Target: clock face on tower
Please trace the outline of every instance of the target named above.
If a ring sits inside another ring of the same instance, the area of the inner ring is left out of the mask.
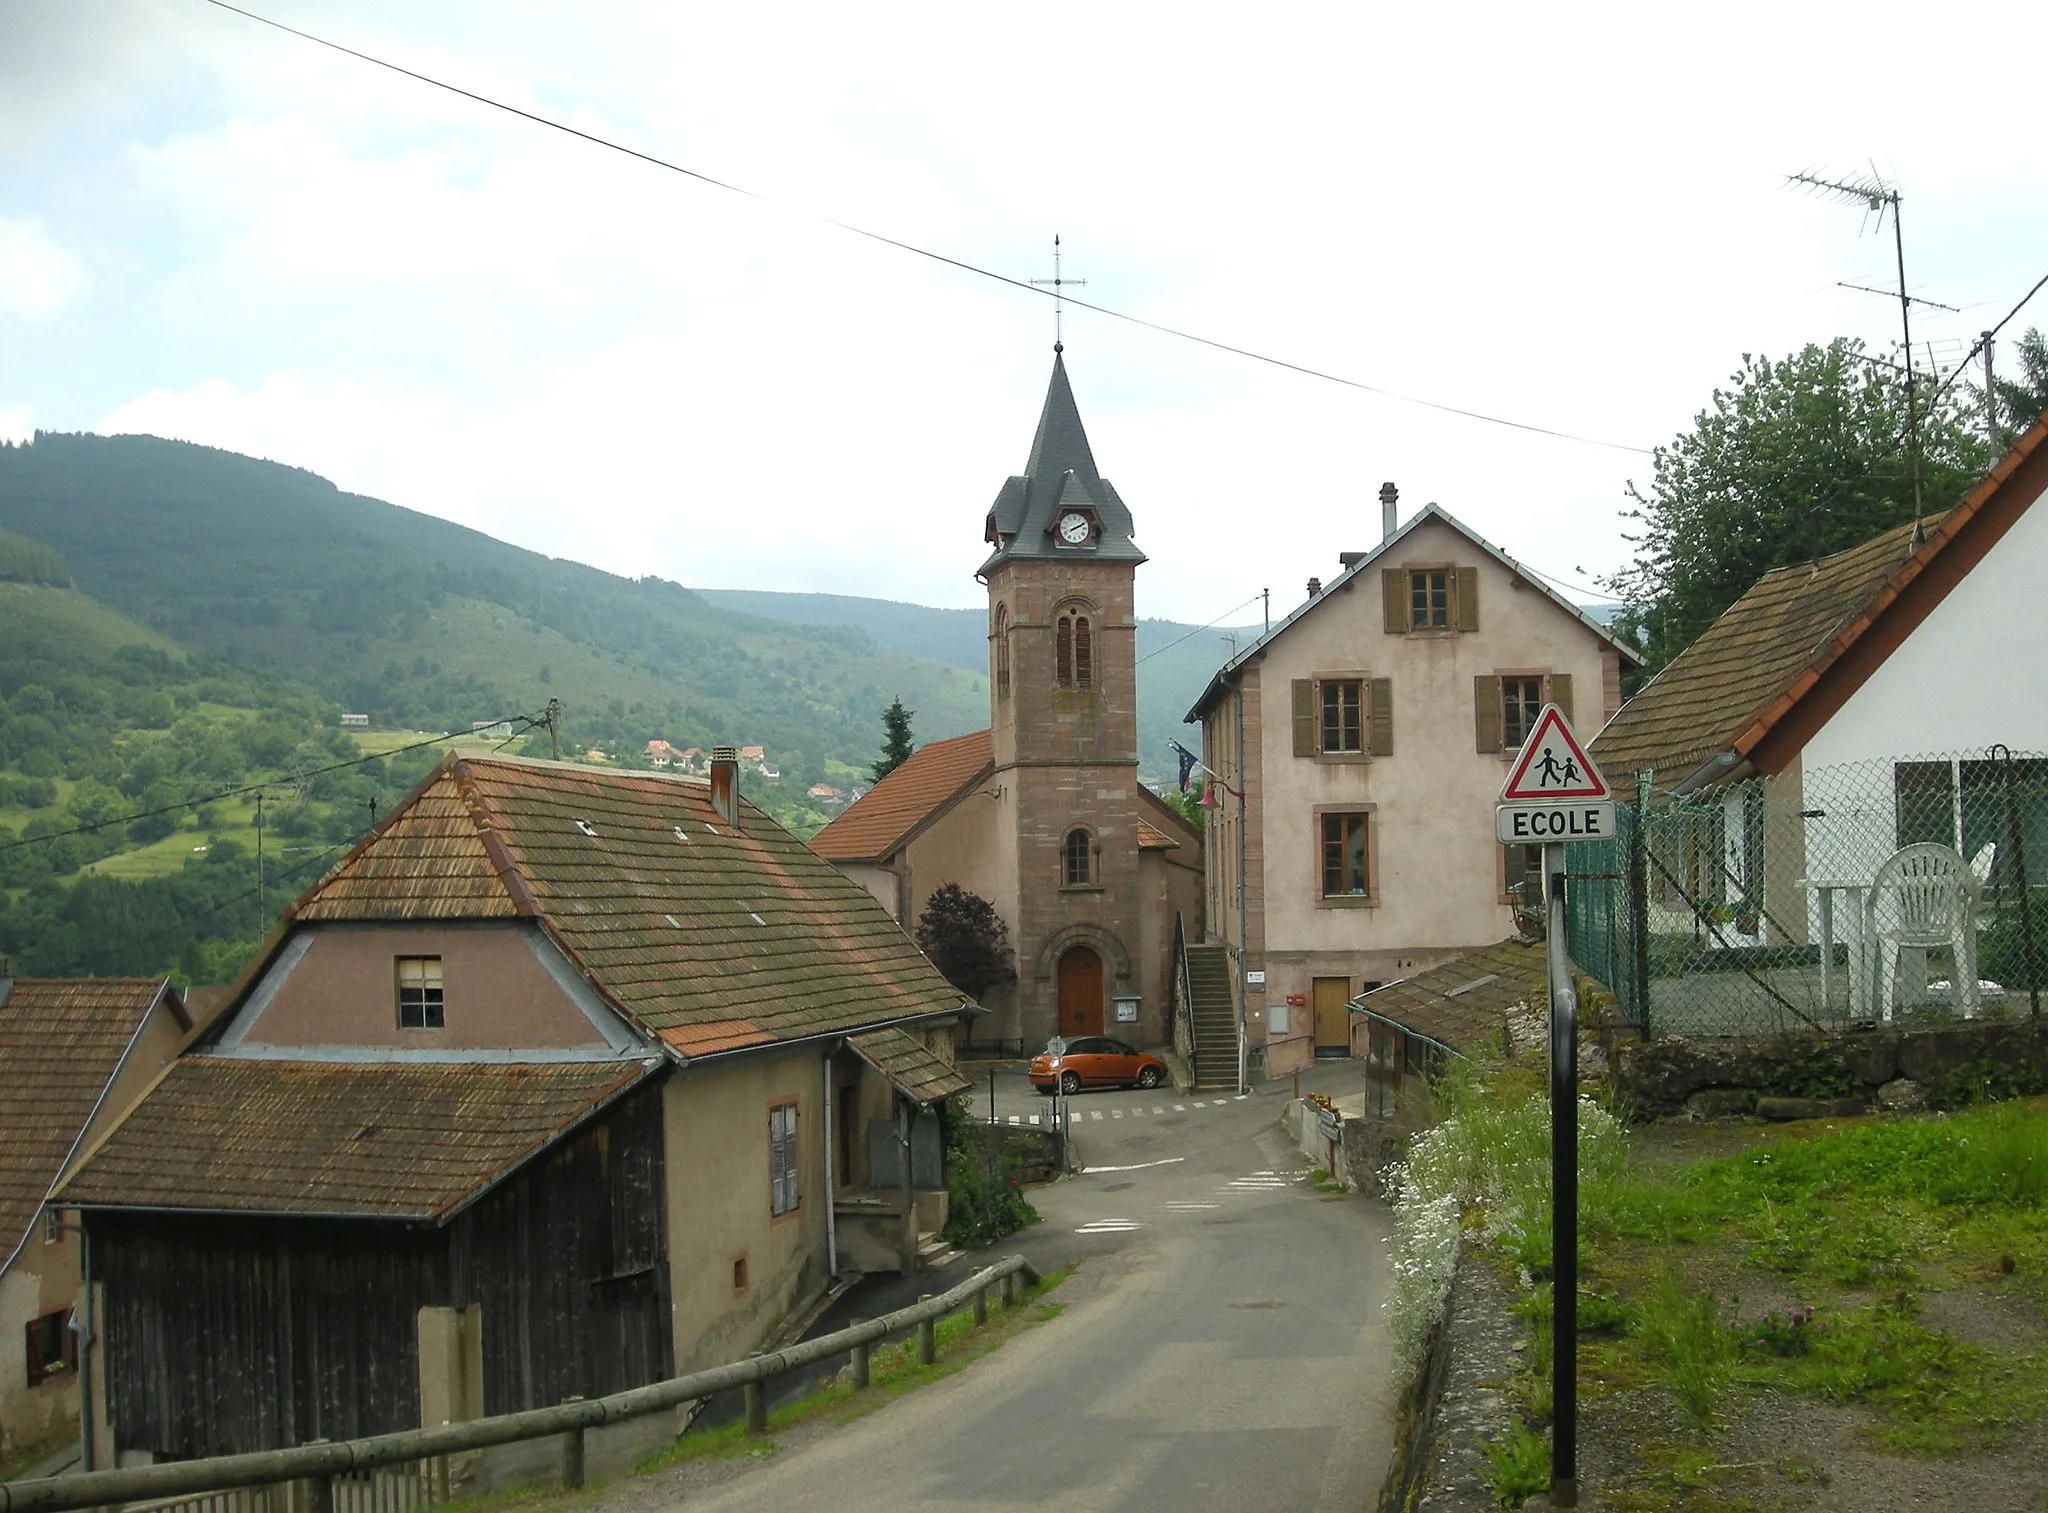
[[[1060,540],[1067,545],[1081,545],[1087,541],[1091,533],[1091,524],[1087,516],[1078,512],[1069,512],[1058,519],[1057,528]]]

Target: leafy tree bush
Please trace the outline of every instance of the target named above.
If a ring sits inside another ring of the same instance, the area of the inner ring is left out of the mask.
[[[955,1097],[940,1108],[945,1131],[945,1163],[948,1197],[948,1219],[941,1236],[949,1242],[976,1244],[989,1242],[1025,1228],[1039,1217],[1023,1193],[1016,1160],[1006,1146],[997,1146],[968,1110],[963,1099]]]
[[[934,891],[918,919],[914,934],[915,942],[952,986],[976,1002],[991,989],[1017,979],[1006,925],[989,901],[951,882]]]
[[[1632,606],[1620,624],[1646,646],[1652,672],[1670,660],[1767,571],[1850,548],[1914,516],[1904,391],[1885,369],[1867,359],[1860,341],[1839,339],[1780,360],[1749,356],[1688,430],[1655,452],[1648,492],[1628,484],[1637,560],[1608,584]],[[1955,504],[1989,462],[1987,448],[1966,401],[1953,389],[1936,401],[1923,397],[1919,422],[1923,511],[1935,514]]]

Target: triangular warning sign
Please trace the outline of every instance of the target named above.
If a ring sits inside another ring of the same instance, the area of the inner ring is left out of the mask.
[[[1501,792],[1501,803],[1549,802],[1558,800],[1607,801],[1612,797],[1608,785],[1577,740],[1558,705],[1548,704],[1542,709]]]

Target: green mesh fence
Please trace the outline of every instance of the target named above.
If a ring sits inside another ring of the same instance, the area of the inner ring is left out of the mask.
[[[1620,1015],[1646,1035],[1747,1035],[1929,1018],[2036,1015],[2048,977],[2048,758],[1992,750],[1800,769],[1681,796],[1641,784],[1631,802],[1623,784],[1617,840],[1569,847],[1571,953],[1579,966],[1613,992]]]

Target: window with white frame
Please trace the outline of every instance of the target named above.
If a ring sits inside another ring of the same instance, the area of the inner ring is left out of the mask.
[[[397,999],[398,1022],[402,1029],[439,1030],[445,1027],[442,959],[438,956],[396,957]]]

